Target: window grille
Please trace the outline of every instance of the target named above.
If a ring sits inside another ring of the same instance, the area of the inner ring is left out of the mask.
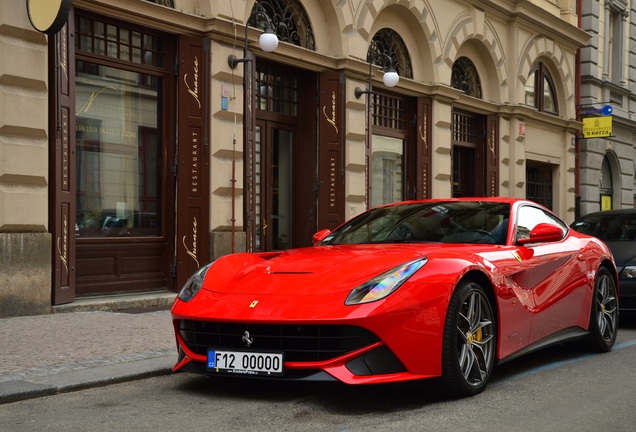
[[[148,0],[146,1],[160,5],[172,8],[174,8],[174,0]]]
[[[119,24],[76,13],[75,18],[75,48],[79,51],[149,66],[166,67],[166,52],[161,39],[155,35]]]
[[[479,75],[473,62],[468,57],[460,57],[453,63],[451,78],[451,87],[461,90],[467,95],[481,99],[482,97],[482,92]]]
[[[403,130],[407,128],[405,101],[402,99],[378,93],[373,93],[372,116],[373,125],[393,129]]]
[[[251,16],[249,23],[250,26],[264,30],[268,24],[266,19],[259,18],[258,12],[264,13],[270,20],[274,31],[280,40],[291,44],[315,51],[315,40],[313,30],[307,14],[301,3],[297,0],[262,0],[255,3],[252,9]]]
[[[476,117],[468,113],[454,111],[453,116],[452,139],[454,143],[464,143],[473,144],[479,142],[478,123]],[[483,125],[480,129],[483,134]]]
[[[257,64],[256,83],[256,103],[257,109],[287,115],[294,116],[298,116],[299,90],[299,85],[297,75],[281,70],[266,62],[260,62]]]
[[[384,55],[389,57],[394,68],[401,77],[412,79],[413,77],[411,62],[405,43],[399,34],[393,30],[388,28],[383,28],[374,35],[369,47],[367,54],[367,62],[380,66],[381,68],[389,66],[386,62]]]
[[[553,190],[552,167],[548,166],[536,166],[528,165],[526,171],[526,198],[544,206],[549,209],[552,209],[553,203]]]

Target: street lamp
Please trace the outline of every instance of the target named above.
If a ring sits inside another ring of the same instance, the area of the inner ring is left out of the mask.
[[[272,52],[277,48],[279,40],[273,29],[271,21],[268,15],[263,10],[258,10],[253,12],[247,20],[245,26],[245,30],[244,53],[247,51],[248,45],[248,26],[253,17],[260,17],[265,19],[267,23],[264,31],[259,38],[259,47],[265,52]],[[243,63],[251,60],[244,54],[244,57],[239,59],[232,53],[228,58],[228,64],[231,69],[235,69],[239,63]],[[262,7],[257,3],[256,5],[262,9]]]
[[[381,70],[384,72],[383,79],[384,84],[388,87],[393,87],[397,85],[399,81],[399,76],[392,63],[391,57],[385,53],[377,52],[376,55],[376,59],[382,59],[382,66]],[[372,67],[374,63],[374,58],[369,58],[369,73],[367,89],[366,90],[356,87],[354,91],[355,97],[359,99],[364,94],[373,94],[372,85]]]
[[[234,70],[239,63],[247,63],[254,59],[248,56],[248,27],[251,20],[256,19],[254,27],[265,28],[263,32],[259,37],[259,46],[265,52],[272,52],[277,48],[279,41],[277,36],[273,29],[272,22],[260,3],[256,2],[249,17],[245,23],[245,32],[243,58],[238,58],[233,54],[229,55],[227,61],[230,68]],[[235,231],[236,219],[235,215],[236,199],[236,150],[236,137],[233,140],[231,179],[232,190],[231,241],[231,251],[235,253]],[[243,75],[243,83],[246,97],[244,111],[252,109],[252,104],[246,100],[253,97],[252,88],[252,78],[246,70]],[[244,123],[244,151],[247,153],[248,132],[247,123]],[[265,26],[259,25],[258,21],[259,19],[261,24],[265,21]]]

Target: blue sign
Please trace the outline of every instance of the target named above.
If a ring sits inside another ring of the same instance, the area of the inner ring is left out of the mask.
[[[604,116],[608,116],[612,115],[613,111],[613,109],[611,105],[606,105],[599,109],[598,108],[590,109],[585,111],[586,114],[601,114]]]

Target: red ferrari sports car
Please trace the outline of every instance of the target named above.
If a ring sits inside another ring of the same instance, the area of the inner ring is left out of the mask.
[[[204,374],[292,380],[337,380],[349,384],[365,384],[436,378],[442,390],[452,396],[471,396],[485,389],[495,365],[550,344],[576,340],[593,352],[607,352],[615,343],[618,327],[618,278],[612,255],[602,241],[576,232],[547,209],[527,200],[507,198],[469,198],[402,202],[370,209],[333,230],[316,233],[312,247],[265,253],[240,253],[224,256],[198,270],[184,286],[171,309],[179,358],[173,369]]]

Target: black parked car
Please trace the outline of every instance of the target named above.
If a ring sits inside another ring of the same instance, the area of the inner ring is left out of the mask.
[[[594,236],[604,241],[613,253],[620,280],[620,289],[619,310],[626,312],[636,312],[636,208],[612,210],[591,213],[581,217],[571,224],[572,228],[579,232]]]

